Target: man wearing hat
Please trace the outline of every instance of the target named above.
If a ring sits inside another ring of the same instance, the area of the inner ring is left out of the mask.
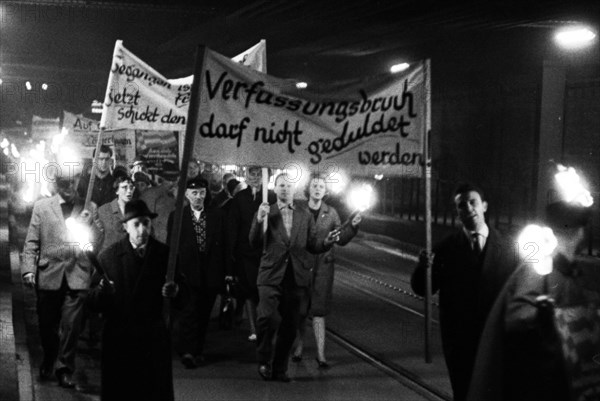
[[[157,217],[142,200],[133,200],[126,204],[122,222],[127,235],[103,251],[98,258],[99,264],[103,271],[95,271],[89,298],[91,306],[95,311],[101,312],[105,320],[102,336],[101,379],[101,400],[106,401],[138,399],[142,400],[167,401],[174,399],[172,374],[170,334],[162,315],[163,297],[175,298],[176,303],[182,303],[183,282],[178,274],[176,282],[164,282],[167,271],[169,248],[151,236],[153,219]]]
[[[546,206],[546,225],[553,230],[557,245],[552,258],[552,271],[546,275],[537,274],[533,264],[543,256],[538,252],[529,255],[511,277],[496,301],[484,330],[476,361],[474,374],[468,400],[504,401],[597,399],[600,389],[600,367],[596,358],[600,353],[600,338],[597,333],[600,328],[600,264],[598,260],[578,255],[585,240],[585,228],[591,216],[591,208],[562,200]],[[575,362],[579,377],[574,377],[568,368],[570,360]],[[560,315],[567,316],[561,330],[557,330]],[[585,311],[591,312],[594,317],[581,319]],[[563,347],[568,347],[569,358],[565,358]],[[562,329],[571,336],[565,341],[565,333],[559,334]],[[530,249],[536,249],[535,244],[529,243]],[[578,345],[584,345],[585,353]]]
[[[179,171],[175,163],[167,161],[162,163],[162,168],[158,174],[161,179],[161,183],[157,187],[153,187],[149,189],[140,196],[140,199],[144,201],[150,210],[158,215],[153,224],[154,236],[157,240],[166,243],[167,239],[167,225],[169,214],[175,209],[177,185],[179,175]]]
[[[226,237],[225,214],[221,209],[208,207],[210,200],[209,183],[200,176],[187,181],[185,196],[189,203],[183,209],[183,213],[178,260],[181,271],[185,275],[190,292],[190,299],[181,313],[179,348],[184,366],[189,369],[196,367],[204,361],[203,352],[205,338],[211,312],[217,295],[224,286],[225,276],[230,274],[231,267],[225,254],[226,250]],[[170,234],[175,212],[171,212],[168,222],[168,233]]]
[[[134,176],[133,175],[138,172],[146,174],[148,173],[147,168],[147,164],[145,158],[141,156],[136,156],[132,163],[129,167],[130,167],[130,175]]]

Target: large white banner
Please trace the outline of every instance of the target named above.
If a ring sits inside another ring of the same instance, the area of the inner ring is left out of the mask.
[[[169,80],[124,47],[122,41],[118,40],[115,46],[106,94],[103,105],[103,112],[101,124],[106,130],[123,129],[155,130],[162,131],[185,131],[193,76]],[[261,42],[234,58],[241,64],[253,68],[266,68],[266,42],[262,39]]]
[[[413,65],[405,72],[393,74],[389,73],[356,81],[311,86],[307,89],[297,89],[294,81],[274,77],[246,68],[207,48],[206,62],[201,73],[201,88],[194,154],[201,160],[218,164],[257,165],[281,168],[299,166],[313,170],[319,169],[333,173],[341,168],[352,174],[422,175],[424,134],[429,130],[430,99],[428,92],[429,63],[424,61]]]

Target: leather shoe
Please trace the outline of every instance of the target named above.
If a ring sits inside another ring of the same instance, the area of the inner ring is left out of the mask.
[[[258,368],[258,372],[261,377],[265,380],[268,381],[272,379],[272,372],[270,367],[266,364],[260,364]]]
[[[197,367],[198,366],[195,359],[192,355],[188,353],[183,355],[181,361],[183,365],[184,365],[186,369],[193,369]]]
[[[52,366],[47,366],[42,364],[40,367],[39,372],[39,377],[41,381],[48,381],[53,379],[53,370]]]
[[[76,384],[73,380],[71,374],[66,371],[58,371],[57,374],[58,382],[61,387],[66,388],[74,388]]]
[[[322,361],[317,358],[316,357],[316,361],[318,365],[319,370],[320,369],[329,369],[330,367],[330,366],[326,361]]]
[[[284,382],[282,383],[287,383],[291,382],[291,378],[285,373],[281,372],[282,373],[274,373],[272,379],[272,380],[277,381]]]

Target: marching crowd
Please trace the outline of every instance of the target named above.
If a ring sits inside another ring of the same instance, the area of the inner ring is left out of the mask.
[[[174,275],[168,273],[169,247],[174,230],[178,166],[164,161],[158,185],[152,185],[143,159],[136,159],[129,170],[109,168],[112,150],[102,145],[92,174],[55,177],[56,195],[35,202],[25,243],[21,268],[24,284],[36,289],[39,327],[44,357],[39,372],[41,381],[56,378],[62,387],[73,388],[77,342],[84,324],[102,326],[101,351],[101,396],[104,401],[140,399],[167,401],[173,399],[171,341],[186,369],[203,366],[205,338],[216,299],[227,288],[236,287],[235,320],[248,319],[248,341],[255,344],[259,377],[268,381],[289,382],[288,363],[302,361],[307,318],[311,315],[317,351],[316,360],[319,369],[329,369],[325,349],[326,316],[330,313],[334,273],[334,247],[346,245],[357,234],[361,213],[353,214],[343,225],[335,208],[325,202],[329,190],[325,176],[312,173],[304,189],[305,201],[296,196],[296,184],[284,173],[277,175],[265,202],[261,185],[262,167],[248,166],[243,178],[226,173],[217,192],[195,162],[189,163]],[[560,200],[546,206],[546,224],[555,231],[559,245],[553,257],[554,270],[547,277],[532,273],[531,266],[514,258],[512,241],[486,223],[487,200],[482,189],[465,183],[457,188],[452,198],[462,227],[435,246],[432,252],[423,252],[410,280],[414,293],[425,296],[430,265],[432,293],[439,293],[440,325],[443,349],[455,400],[564,400],[600,391],[597,358],[600,340],[577,328],[562,331],[584,344],[590,355],[582,355],[576,343],[570,351],[584,367],[575,376],[564,360],[565,340],[557,334],[555,319],[571,322],[577,316],[579,326],[598,325],[597,311],[600,304],[600,270],[577,257],[591,215],[590,208]],[[72,237],[67,224],[70,217],[87,228],[85,241],[94,247],[79,246],[85,237]],[[176,309],[177,337],[172,339],[169,321],[163,310]],[[92,185],[91,202],[84,202],[88,185]]]
[[[143,159],[136,159],[128,170],[109,167],[113,149],[101,145],[93,171],[55,177],[55,195],[35,203],[23,250],[22,270],[23,282],[37,292],[37,311],[44,358],[39,373],[41,380],[57,379],[60,386],[73,389],[77,343],[85,325],[102,327],[101,348],[101,399],[106,400],[173,400],[171,355],[172,343],[185,367],[192,370],[204,363],[204,341],[215,302],[226,286],[236,286],[235,321],[241,322],[245,314],[249,324],[248,341],[255,344],[259,376],[266,380],[290,382],[286,369],[293,348],[293,361],[301,361],[305,321],[312,314],[318,352],[316,361],[320,370],[329,368],[325,352],[325,317],[330,310],[333,282],[333,247],[348,243],[356,234],[362,217],[357,213],[343,226],[336,210],[324,201],[328,193],[326,177],[312,174],[304,191],[307,200],[297,199],[295,183],[284,173],[277,175],[264,203],[261,186],[262,170],[260,166],[249,166],[243,179],[225,173],[220,192],[203,175],[197,162],[189,162],[175,273],[171,279],[167,272],[170,237],[174,223],[177,185],[180,173],[176,164],[164,161],[156,185],[152,185]],[[166,307],[176,310],[177,337],[171,340],[171,331],[163,312]],[[86,228],[86,237],[69,231],[69,219]],[[85,202],[87,186],[91,185],[91,202]]]

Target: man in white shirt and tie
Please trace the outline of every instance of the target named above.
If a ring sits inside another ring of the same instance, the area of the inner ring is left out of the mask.
[[[453,390],[454,400],[461,401],[466,398],[478,345],[485,322],[491,308],[503,285],[517,265],[514,250],[510,241],[506,240],[498,231],[489,228],[485,221],[488,204],[481,189],[469,184],[461,184],[454,193],[454,202],[462,227],[435,246],[431,255],[422,251],[419,263],[412,276],[411,283],[414,293],[425,296],[425,279],[427,263],[432,257],[432,293],[439,291],[440,315],[440,324],[443,348]]]
[[[320,253],[329,249],[339,238],[339,230],[332,231],[324,238],[318,237],[315,223],[312,215],[309,211],[294,204],[295,183],[285,174],[279,174],[275,180],[275,192],[277,199],[275,204],[262,203],[255,214],[249,234],[250,243],[257,249],[263,249],[263,240],[265,242],[258,273],[257,284],[259,295],[259,304],[257,310],[257,353],[259,375],[265,380],[290,381],[287,372],[289,355],[301,317],[307,313],[311,275],[311,263],[310,253]],[[263,223],[266,219],[268,227],[267,232],[263,233]]]

